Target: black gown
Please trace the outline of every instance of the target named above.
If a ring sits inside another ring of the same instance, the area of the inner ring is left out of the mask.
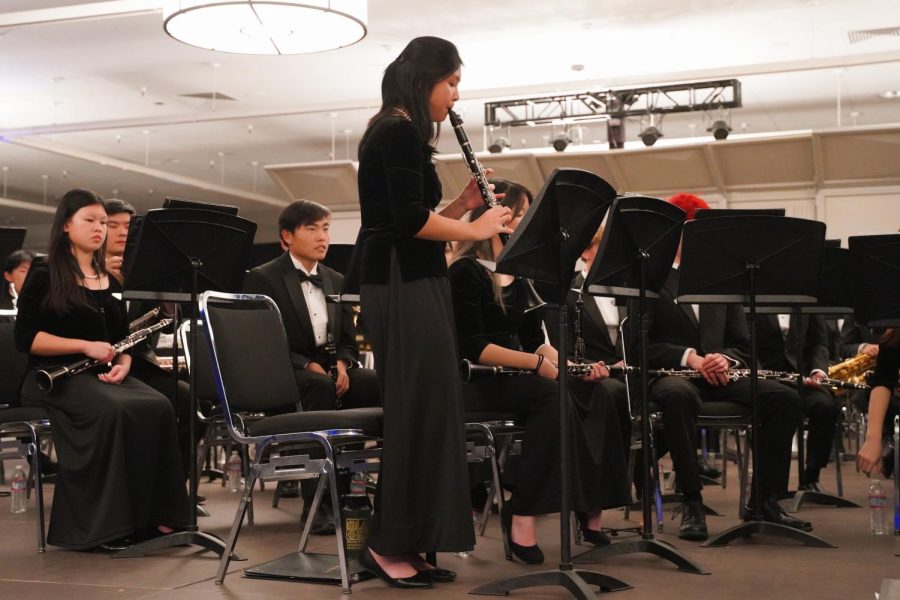
[[[48,543],[70,549],[87,549],[141,530],[163,525],[178,528],[188,526],[188,505],[173,409],[168,399],[130,376],[119,385],[102,382],[91,372],[58,379],[50,393],[42,393],[35,384],[34,370],[81,360],[84,355],[44,356],[29,354],[30,370],[22,390],[23,406],[43,406],[49,413],[58,460],[58,473],[53,498]],[[36,335],[41,331],[62,337],[114,343],[128,334],[123,304],[111,294],[119,287],[113,279],[109,290],[87,291],[92,307],[73,308],[63,317],[41,306],[50,289],[50,275],[46,264],[34,264],[19,297],[16,327],[16,344],[20,351],[29,352]]]
[[[368,133],[360,153],[359,188],[362,223],[361,240],[362,248],[361,301],[367,336],[373,347],[384,412],[383,453],[368,543],[375,552],[385,555],[439,551],[456,552],[471,550],[475,541],[469,499],[461,385],[456,355],[453,314],[442,243],[414,238],[442,197],[429,147],[420,141],[412,124],[400,118],[389,117],[379,120]]]

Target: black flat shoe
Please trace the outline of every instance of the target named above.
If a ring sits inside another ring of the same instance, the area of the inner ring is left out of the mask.
[[[519,545],[512,541],[511,535],[513,514],[509,503],[505,503],[501,511],[501,517],[504,527],[504,534],[510,550],[512,554],[527,564],[542,564],[545,559],[544,554],[538,545],[526,546]],[[510,556],[506,556],[508,560],[512,560]]]
[[[423,574],[429,578],[433,583],[449,583],[455,581],[457,577],[457,573],[451,570],[434,567],[436,568],[430,568],[422,571],[418,571],[419,575]]]
[[[589,543],[596,546],[605,546],[611,544],[611,538],[604,532],[590,529],[587,524],[588,519],[586,514],[579,512],[575,512],[576,518],[580,526],[582,538]]]
[[[416,576],[403,578],[394,578],[388,575],[375,560],[367,547],[359,556],[358,561],[361,566],[393,587],[404,589],[424,589],[433,587],[434,581],[425,571],[417,572]]]

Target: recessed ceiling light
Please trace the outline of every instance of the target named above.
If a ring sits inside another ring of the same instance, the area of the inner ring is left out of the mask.
[[[900,90],[888,90],[879,94],[880,97],[886,99],[893,99],[900,98]]]

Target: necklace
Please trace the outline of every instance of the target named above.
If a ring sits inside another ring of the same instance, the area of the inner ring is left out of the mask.
[[[100,276],[97,274],[93,275],[83,275],[84,278],[94,280],[99,279]]]
[[[407,111],[399,107],[395,107],[394,112],[399,116],[411,122],[412,118],[411,117]]]

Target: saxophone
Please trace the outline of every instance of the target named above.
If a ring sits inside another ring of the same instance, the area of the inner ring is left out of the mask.
[[[837,380],[852,384],[865,384],[868,373],[875,367],[877,357],[864,353],[860,353],[854,357],[843,361],[830,367],[828,371],[828,377]]]

